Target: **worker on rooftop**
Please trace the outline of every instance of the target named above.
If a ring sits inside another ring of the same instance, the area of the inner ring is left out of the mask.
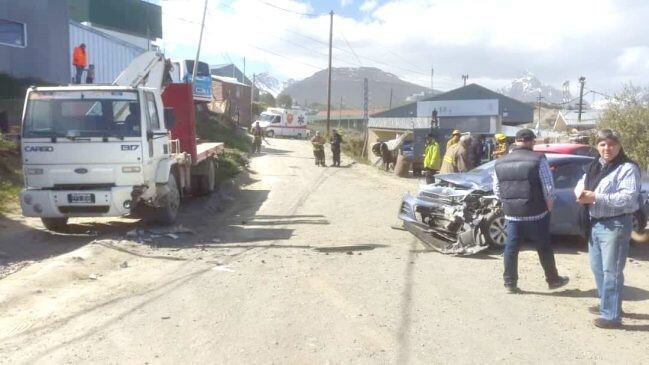
[[[87,60],[86,47],[85,43],[81,43],[80,45],[74,48],[73,53],[73,65],[76,71],[74,81],[75,84],[80,84],[82,79],[83,72],[88,64]]]

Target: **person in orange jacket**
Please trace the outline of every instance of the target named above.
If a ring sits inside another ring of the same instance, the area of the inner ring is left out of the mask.
[[[76,74],[74,80],[75,84],[80,84],[82,78],[83,72],[87,65],[87,61],[86,46],[83,42],[80,45],[74,48],[73,55],[73,61],[72,63],[76,70]]]

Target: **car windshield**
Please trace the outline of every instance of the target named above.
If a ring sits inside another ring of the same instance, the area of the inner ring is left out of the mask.
[[[492,160],[475,168],[469,171],[475,173],[480,173],[486,171],[493,170],[496,160]]]
[[[133,137],[140,136],[140,116],[138,96],[135,92],[59,91],[55,92],[34,92],[30,93],[25,116],[23,131],[23,138],[50,137],[67,137],[71,138],[82,137]]]
[[[272,122],[273,120],[276,116],[271,114],[264,114],[262,113],[260,117],[260,120],[266,122]]]

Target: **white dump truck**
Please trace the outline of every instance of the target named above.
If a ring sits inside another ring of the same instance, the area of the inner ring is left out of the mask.
[[[267,108],[267,110],[261,113],[259,118],[257,121],[268,137],[283,136],[301,138],[309,137],[310,133],[308,126],[307,116],[305,110],[277,108]]]
[[[160,53],[147,52],[135,59],[118,77],[112,85],[80,85],[53,87],[30,87],[27,91],[22,120],[22,155],[25,183],[25,188],[19,196],[23,215],[30,217],[40,217],[45,227],[51,230],[65,230],[69,217],[136,216],[168,225],[175,222],[182,196],[186,194],[208,194],[215,189],[215,158],[224,149],[221,143],[196,143],[194,104],[191,84],[172,84],[168,75],[169,63]]]

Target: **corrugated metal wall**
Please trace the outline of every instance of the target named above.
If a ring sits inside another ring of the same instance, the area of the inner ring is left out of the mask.
[[[70,58],[70,80],[72,80],[75,71],[71,61],[73,49],[81,43],[85,43],[88,57],[88,64],[95,64],[95,78],[94,83],[112,83],[122,70],[136,57],[147,51],[129,43],[95,29],[83,25],[74,21],[70,21],[70,48],[69,52]],[[84,72],[83,81],[84,83],[86,75]]]

